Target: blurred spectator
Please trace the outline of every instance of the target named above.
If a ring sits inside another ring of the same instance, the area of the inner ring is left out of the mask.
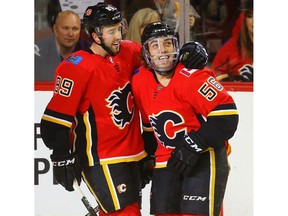
[[[193,6],[190,3],[189,10],[189,19],[190,35],[190,40],[195,40],[195,36],[196,30],[194,27],[197,19],[200,19],[200,16]],[[176,9],[177,23],[176,29],[177,31],[179,27],[180,13],[180,5],[179,0],[176,0],[175,5],[176,5]]]
[[[239,15],[239,17],[238,17],[232,30],[232,36],[234,36],[238,35],[241,31],[242,26],[243,24],[244,16],[244,12],[242,11]]]
[[[129,25],[128,33],[125,35],[125,39],[130,40],[136,41],[137,43],[141,44],[141,36],[146,25],[153,22],[160,21],[160,17],[158,13],[154,10],[150,8],[143,8],[139,10],[132,16]]]
[[[89,47],[91,42],[84,40],[80,40],[81,28],[81,21],[79,15],[74,12],[69,10],[66,10],[59,13],[59,10],[57,17],[54,13],[55,18],[51,17],[50,21],[53,26],[53,31],[54,35],[35,42],[34,52],[35,64],[35,81],[45,81],[50,82],[54,81],[54,76],[55,70],[59,63],[64,59],[71,53],[77,50]]]
[[[224,22],[227,16],[227,8],[224,1],[222,0],[210,0],[208,3],[206,10],[206,17],[207,21],[220,23]]]
[[[209,56],[209,61],[208,65],[212,65],[211,64],[214,58],[220,47],[230,39],[232,35],[232,30],[239,15],[241,10],[239,8],[241,0],[190,0],[190,4],[197,10],[201,17],[196,23],[193,28],[194,33],[193,39],[202,43],[207,49]]]
[[[152,9],[158,12],[161,20],[162,21],[171,26],[177,31],[178,31],[179,22],[180,14],[180,8],[179,1],[177,0],[144,0],[146,1],[140,0],[132,0],[129,4],[129,5],[126,9],[125,16],[129,24],[135,12],[143,8],[147,7]],[[190,16],[189,20],[190,28],[194,27],[195,21],[196,19],[200,18],[199,14],[197,12],[192,6],[190,3]]]
[[[242,9],[244,16],[242,27],[240,33],[229,40],[220,48],[215,57],[212,63],[211,68],[214,72],[216,76],[219,81],[244,81],[253,82],[253,0],[247,0]]]

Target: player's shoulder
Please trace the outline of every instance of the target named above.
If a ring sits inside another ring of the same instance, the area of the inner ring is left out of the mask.
[[[141,67],[134,71],[132,75],[132,82],[136,83],[140,83],[138,85],[144,84],[148,79],[149,75],[152,75],[152,72],[151,72],[146,68],[143,66],[141,66]]]
[[[139,68],[134,71],[132,75],[132,81],[135,80],[139,79],[140,76],[141,78],[142,72],[141,74],[141,70],[143,67],[143,66]]]
[[[63,62],[63,63],[75,65],[75,66],[78,65],[84,65],[88,63],[86,62],[92,61],[92,54],[87,51],[83,50],[79,50],[79,51],[74,52],[69,55]]]
[[[213,72],[209,69],[205,67],[206,68],[200,69],[188,69],[184,67],[180,67],[182,68],[178,68],[176,76],[177,77],[175,81],[176,83],[183,87],[186,86],[190,89],[193,88],[198,88],[204,84],[208,82],[217,82],[216,78]]]
[[[132,92],[133,90],[134,94],[141,94],[139,93],[143,91],[144,88],[145,90],[150,83],[151,85],[152,80],[153,79],[149,76],[153,74],[143,66],[141,66],[141,67],[134,71],[133,75],[132,73],[131,83],[132,87]]]
[[[141,45],[140,45],[136,42],[131,40],[127,40],[123,39],[122,41],[121,39],[121,44],[123,44],[125,46],[140,46],[141,47]]]
[[[127,49],[139,51],[141,49],[141,45],[134,41],[128,40],[122,40],[121,43],[121,49]]]
[[[136,78],[146,76],[149,74],[152,74],[151,70],[150,72],[149,69],[144,66],[139,67],[137,70],[136,70],[133,72],[132,77],[138,77]]]
[[[178,65],[176,69],[176,74],[178,74],[177,76],[181,77],[184,80],[188,80],[197,78],[202,77],[207,77],[214,76],[214,74],[211,70],[206,67],[205,67],[202,69],[191,69],[185,68],[182,64],[178,64]]]
[[[58,67],[58,70],[64,70],[66,71],[70,69],[71,70],[90,71],[94,69],[96,64],[97,66],[98,64],[93,61],[93,54],[92,54],[87,51],[83,50],[79,50],[70,54],[67,58],[60,63]]]

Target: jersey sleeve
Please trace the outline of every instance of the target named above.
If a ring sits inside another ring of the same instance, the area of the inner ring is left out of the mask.
[[[87,82],[87,76],[85,80],[81,75],[82,71],[81,67],[76,67],[73,63],[63,62],[58,67],[55,74],[55,84],[54,91],[53,95],[44,112],[42,116],[40,125],[41,133],[42,138],[45,144],[48,148],[53,149],[53,153],[60,154],[68,154],[70,147],[70,136],[69,132],[72,125],[74,121],[74,117],[76,114],[79,102],[83,93],[85,90],[85,86]]]
[[[232,138],[237,128],[239,119],[236,105],[233,99],[219,82],[212,76],[204,72],[200,72],[191,79],[191,85],[193,89],[190,91],[186,90],[189,102],[199,117],[200,122],[202,118],[201,126],[196,132],[207,141],[206,145],[214,148],[219,145],[223,145],[225,140],[226,141]]]
[[[56,71],[55,86],[53,96],[48,105],[47,108],[56,112],[65,114],[71,116],[75,116],[82,96],[88,83],[89,77],[89,73],[82,68],[70,63],[60,64]]]

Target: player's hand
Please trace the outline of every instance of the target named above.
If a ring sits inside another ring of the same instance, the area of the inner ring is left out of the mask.
[[[57,156],[52,154],[50,157],[52,161],[53,165],[53,173],[55,178],[57,182],[63,186],[66,190],[70,191],[74,191],[73,186],[73,180],[76,178],[77,181],[80,186],[81,180],[81,169],[76,156],[75,154],[70,154],[63,156]]]
[[[193,132],[190,132],[189,135],[185,135],[183,139],[176,143],[175,148],[172,153],[170,159],[168,160],[167,167],[175,170],[181,173],[185,176],[188,176],[191,172],[195,166],[201,153],[207,149],[204,146]]]
[[[155,165],[155,156],[149,155],[148,155],[140,161],[141,175],[141,187],[144,188],[152,179],[153,172]]]
[[[199,157],[200,153],[191,152],[181,141],[179,144],[174,150],[171,155],[170,159],[168,160],[167,167],[177,171],[181,173],[185,176],[187,176],[190,174],[194,167]]]
[[[208,55],[206,50],[203,46],[203,45],[198,42],[190,41],[186,43],[185,43],[181,49],[180,50],[179,55],[179,59],[182,64],[187,68],[190,69],[202,69],[207,65],[208,61]]]

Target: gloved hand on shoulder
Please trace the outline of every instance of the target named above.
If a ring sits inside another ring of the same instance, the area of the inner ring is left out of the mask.
[[[184,44],[180,50],[179,55],[179,59],[180,61],[186,68],[191,69],[202,69],[207,65],[208,61],[208,55],[206,50],[203,46],[203,45],[198,42],[190,41]]]

